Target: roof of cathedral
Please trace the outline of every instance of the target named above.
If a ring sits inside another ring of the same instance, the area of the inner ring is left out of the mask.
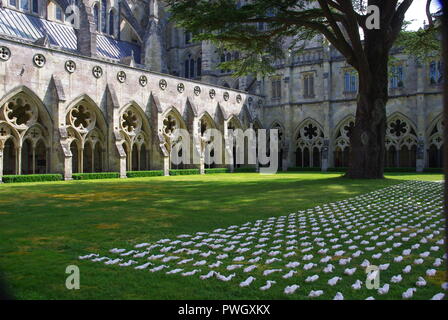
[[[10,37],[32,42],[44,37],[46,35],[51,46],[67,51],[77,53],[77,41],[74,28],[68,25],[43,19],[36,16],[4,8],[0,8],[0,35],[4,35]],[[133,55],[136,63],[140,62],[140,46],[128,42],[117,40],[101,34],[97,34],[97,52],[98,56],[110,59],[118,60]]]

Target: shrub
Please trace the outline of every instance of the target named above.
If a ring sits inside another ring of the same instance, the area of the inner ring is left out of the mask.
[[[234,172],[237,173],[255,172],[256,172],[256,168],[254,167],[243,167],[241,168],[234,168]]]
[[[129,178],[144,177],[163,176],[164,174],[163,170],[151,170],[149,171],[131,171],[127,172],[127,177]]]
[[[231,171],[227,168],[206,168],[205,171],[206,174],[224,173],[227,173]]]
[[[119,178],[120,174],[117,172],[100,172],[96,173],[74,173],[71,177],[75,180],[82,180],[101,179],[106,179]]]
[[[193,175],[201,173],[199,169],[173,169],[169,171],[169,172],[171,176],[180,175]]]
[[[305,168],[299,167],[291,167],[287,169],[287,171],[296,172],[312,172],[321,171],[323,170],[319,167],[309,167]]]
[[[7,175],[3,176],[2,181],[5,183],[28,182],[32,182],[53,181],[59,181],[63,179],[62,175],[60,174],[33,174],[31,175]]]

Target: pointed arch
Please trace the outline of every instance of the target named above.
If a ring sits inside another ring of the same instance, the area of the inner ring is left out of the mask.
[[[324,132],[323,127],[315,120],[311,118],[305,118],[296,128],[294,132],[294,141],[296,153],[296,167],[320,167],[322,163],[321,159],[322,155],[322,148],[324,144]]]
[[[443,156],[444,142],[443,140],[444,130],[443,113],[433,119],[426,132],[427,148],[427,166],[431,168],[443,168]]]

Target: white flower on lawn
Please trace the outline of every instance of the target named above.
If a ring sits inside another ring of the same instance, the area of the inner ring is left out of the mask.
[[[160,265],[160,266],[152,268],[152,269],[149,270],[152,272],[156,272],[166,268],[170,268],[168,266],[164,265]]]
[[[264,291],[270,289],[273,283],[274,285],[276,282],[277,281],[268,280],[267,281],[266,285],[265,285],[261,287],[260,286],[260,290]]]
[[[383,295],[387,294],[388,293],[390,288],[389,284],[385,284],[384,286],[379,288],[378,290],[378,294]]]
[[[403,273],[410,273],[412,268],[410,265],[407,265],[403,270],[402,269]]]
[[[135,269],[139,270],[144,269],[153,264],[149,262],[147,263],[146,263],[142,265],[138,266],[133,269]]]
[[[338,291],[333,299],[334,300],[344,300],[344,297],[342,293],[339,292]]]
[[[436,274],[436,270],[434,269],[429,269],[426,271],[426,275],[429,276],[435,276]]]
[[[355,267],[353,268],[346,268],[344,272],[344,274],[346,274],[350,276],[354,274],[355,273],[357,268]]]
[[[308,276],[305,280],[305,282],[313,282],[319,279],[319,276],[317,275],[311,275],[313,276]]]
[[[114,248],[109,251],[109,252],[114,253],[121,253],[125,251],[126,251],[126,249],[122,249]],[[138,248],[137,246],[134,247]]]
[[[294,285],[288,286],[284,289],[284,293],[287,294],[293,294],[296,290],[300,288],[300,286],[295,284]]]
[[[257,268],[257,267],[256,265],[252,265],[247,267],[243,270],[245,273],[250,272]]]
[[[361,289],[362,285],[362,282],[360,280],[356,280],[356,281],[352,286],[352,287],[354,290],[358,290]]]
[[[410,288],[406,290],[402,295],[403,298],[406,299],[412,298],[412,297],[414,293],[415,291],[416,293],[416,288]]]
[[[425,261],[421,258],[416,259],[414,260],[414,264],[421,264]]]
[[[267,269],[269,270],[265,270],[263,273],[264,276],[266,276],[276,272],[280,272],[284,270],[280,269]]]
[[[401,256],[396,256],[398,257],[394,257],[394,262],[398,262],[396,263],[403,261],[403,257]]]
[[[290,271],[286,274],[281,277],[285,279],[291,278],[295,273],[296,275],[297,271],[293,270],[292,270]]]
[[[334,277],[330,279],[329,279],[327,283],[331,286],[332,286],[336,285],[338,281],[342,280],[342,278],[337,276]]]
[[[295,268],[300,265],[300,262],[290,262],[284,266],[287,268]]]
[[[416,283],[417,286],[421,287],[426,285],[427,284],[426,280],[422,277],[419,277],[417,282]]]
[[[397,276],[392,276],[391,280],[389,280],[393,283],[397,283],[401,282],[403,278],[402,277],[401,275],[395,275]]]
[[[244,266],[240,264],[234,264],[236,265],[231,265],[227,266],[227,268],[226,269],[230,271],[241,268],[242,267]]]
[[[309,297],[317,297],[321,296],[324,292],[321,290],[315,290],[317,291],[311,290],[308,296]]]
[[[210,271],[209,273],[205,275],[201,275],[200,278],[202,280],[207,279],[212,277],[217,273],[214,271]]]
[[[332,264],[328,264],[323,270],[324,273],[329,273],[333,272],[334,268],[335,268]]]
[[[389,263],[385,264],[380,264],[379,266],[379,270],[384,271],[388,269],[390,265]]]
[[[189,272],[186,272],[182,273],[182,276],[191,276],[201,271],[200,269],[196,269]]]
[[[256,278],[251,276],[249,276],[246,280],[240,283],[240,287],[245,287],[250,285]]]
[[[430,299],[433,300],[440,300],[444,299],[445,294],[443,293],[439,293],[435,295]]]

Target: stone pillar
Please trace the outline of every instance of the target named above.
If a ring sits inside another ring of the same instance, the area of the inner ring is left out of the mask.
[[[215,53],[216,47],[209,41],[203,41],[201,45],[202,49],[202,64],[201,77],[201,81],[211,84],[215,84],[216,82],[215,68],[216,64],[215,57]]]
[[[22,170],[21,165],[22,167],[22,148],[20,145],[16,150],[16,173],[17,175],[21,175]]]
[[[417,70],[416,74],[417,80],[416,110],[417,116],[417,140],[416,169],[417,172],[422,172],[426,165],[426,149],[427,149],[425,136],[426,136],[427,121],[426,112],[426,104],[424,90],[425,92],[425,85],[426,71],[421,64],[417,64]]]
[[[163,168],[164,176],[169,176],[170,174],[169,175],[170,165],[170,160],[168,156],[163,156]]]
[[[233,155],[233,145],[230,145],[230,142],[228,136],[228,121],[224,119],[223,135],[224,133],[224,160],[225,164],[229,167],[230,172],[234,172],[234,161],[233,157],[236,155]]]
[[[83,55],[90,56],[96,56],[96,47],[97,43],[96,34],[96,25],[94,19],[93,8],[91,3],[87,0],[80,0],[79,3],[80,14],[79,15],[79,28],[75,28],[75,32],[77,39],[77,48],[79,52]]]
[[[65,156],[64,159],[64,170],[63,177],[65,181],[74,179],[72,177],[72,156]]]
[[[126,166],[126,161],[127,161],[126,157],[120,156],[119,160],[120,164],[120,178],[127,178],[127,176],[126,171],[127,173]]]
[[[328,139],[324,139],[324,142],[321,153],[322,158],[321,163],[322,161],[321,166],[322,172],[326,172],[328,170],[329,160],[329,148],[330,140]]]
[[[160,11],[161,9],[157,0],[149,0],[149,19],[143,41],[142,63],[144,64],[152,71],[164,73],[168,73],[165,57],[164,34],[163,35],[164,24],[159,18]]]
[[[3,141],[0,141],[0,183],[2,183],[3,171]]]

